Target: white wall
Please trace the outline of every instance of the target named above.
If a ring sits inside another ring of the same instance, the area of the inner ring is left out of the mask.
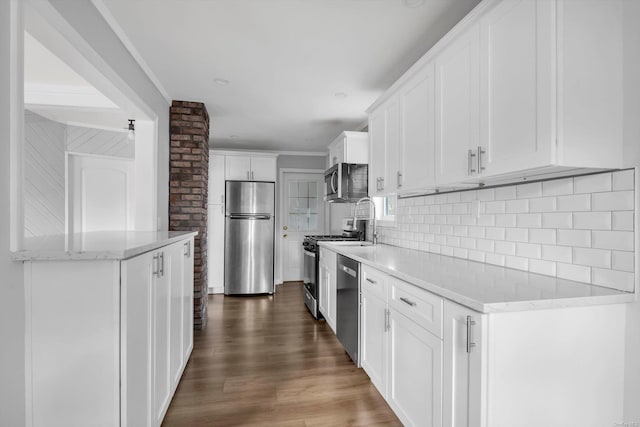
[[[0,234],[0,342],[2,346],[0,353],[0,426],[24,426],[25,415],[24,389],[24,339],[25,335],[23,277],[22,264],[10,261],[10,237],[12,233],[11,214],[10,172],[12,167],[10,144],[21,138],[22,120],[22,49],[12,49],[12,46],[22,46],[23,31],[21,19],[16,22],[12,17],[21,17],[22,0],[18,0],[0,1]],[[22,235],[22,227],[20,223],[18,232]]]

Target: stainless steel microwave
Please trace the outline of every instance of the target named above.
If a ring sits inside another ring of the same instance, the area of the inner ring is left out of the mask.
[[[325,173],[325,200],[329,202],[341,203],[350,202],[355,202],[361,198],[368,196],[368,164],[339,163],[329,168]]]

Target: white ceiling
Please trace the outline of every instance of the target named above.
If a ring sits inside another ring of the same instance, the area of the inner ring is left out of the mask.
[[[211,117],[211,142],[212,147],[296,151],[322,151],[342,130],[358,130],[366,121],[366,110],[393,82],[478,3],[478,0],[427,0],[419,7],[407,7],[403,0],[94,0],[105,12],[105,17],[134,49],[171,99],[205,102]],[[224,87],[214,83],[214,79],[227,79],[230,83]],[[347,93],[347,98],[337,98],[335,93]]]

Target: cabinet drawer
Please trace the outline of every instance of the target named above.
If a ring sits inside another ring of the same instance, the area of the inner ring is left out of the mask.
[[[442,339],[442,311],[443,299],[429,292],[394,278],[390,278],[390,298],[389,302],[390,306],[394,308],[406,316],[438,337]]]
[[[373,295],[377,296],[386,302],[387,300],[387,290],[388,286],[387,281],[389,276],[368,266],[361,265],[361,291]]]

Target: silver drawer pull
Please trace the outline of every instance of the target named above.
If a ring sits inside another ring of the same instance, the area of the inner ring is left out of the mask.
[[[370,283],[374,284],[378,283],[376,281],[369,278],[367,278],[366,281],[370,282]]]
[[[467,333],[466,342],[466,352],[470,354],[471,350],[477,345],[472,340],[472,326],[476,325],[476,323],[469,314],[466,318]]]
[[[403,297],[399,297],[401,298],[399,299],[410,306],[416,306],[416,303],[412,301],[407,298]]]
[[[340,265],[339,268],[347,274],[355,278],[357,275],[355,271],[354,270],[343,265]]]

